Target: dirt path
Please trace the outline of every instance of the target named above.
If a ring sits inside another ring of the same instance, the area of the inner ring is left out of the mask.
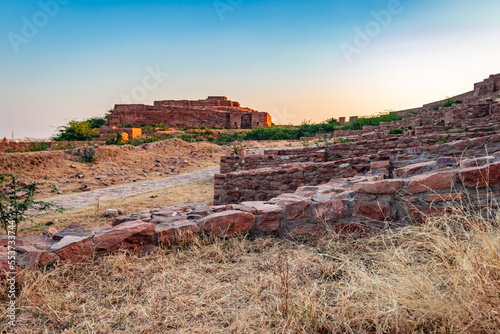
[[[171,177],[167,178],[142,182],[125,185],[106,188],[88,192],[66,195],[44,199],[44,201],[53,203],[64,208],[72,208],[92,204],[96,202],[97,198],[101,201],[110,200],[126,197],[152,191],[159,190],[184,184],[190,183],[207,179],[212,177],[220,171],[219,166],[211,168]]]

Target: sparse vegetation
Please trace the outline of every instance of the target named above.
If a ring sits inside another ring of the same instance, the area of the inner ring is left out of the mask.
[[[440,104],[433,107],[433,110],[437,110],[441,107],[450,107],[455,104],[460,104],[464,102],[460,100],[452,100],[451,98],[447,98],[446,100],[440,103]]]
[[[109,110],[104,116],[100,117],[92,117],[86,120],[82,121],[72,120],[66,125],[58,127],[57,131],[52,138],[52,140],[57,141],[85,141],[92,140],[100,134],[98,129],[102,127],[107,121],[113,110]]]
[[[391,111],[392,112],[374,114],[371,116],[358,118],[356,121],[342,126],[341,130],[362,130],[363,126],[378,126],[382,122],[386,122],[397,121],[403,119],[402,117]]]
[[[53,204],[34,200],[35,194],[40,183],[33,182],[29,183],[20,181],[14,174],[0,174],[0,223],[6,235],[10,235],[9,230],[17,236],[19,224],[28,219],[28,211],[32,209],[43,211],[50,209],[55,209],[62,213],[62,209],[55,206]]]
[[[389,134],[396,135],[402,134],[404,133],[404,129],[396,129],[390,128],[389,133]]]
[[[96,162],[95,149],[92,147],[84,147],[76,150],[76,153],[79,158],[79,161],[85,163],[92,164]]]

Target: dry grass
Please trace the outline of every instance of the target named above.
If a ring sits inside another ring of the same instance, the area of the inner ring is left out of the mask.
[[[143,258],[121,254],[99,259],[92,264],[75,267],[63,266],[46,271],[24,273],[24,281],[18,300],[23,321],[18,327],[20,333],[341,333],[496,333],[500,328],[500,240],[497,224],[466,213],[447,215],[421,226],[413,226],[357,239],[344,239],[331,234],[321,240],[304,242],[271,238],[218,240],[200,239],[191,244],[168,249],[161,249]],[[5,324],[5,313],[1,313],[0,318]]]
[[[181,203],[189,201],[195,201],[212,202],[214,193],[213,186],[213,177],[207,180],[190,183],[185,185],[168,188],[156,191],[146,192],[138,195],[107,201],[100,201],[97,208],[97,204],[79,207],[65,211],[63,214],[52,212],[39,215],[33,217],[33,221],[26,221],[21,224],[19,238],[28,235],[39,234],[48,227],[53,227],[60,230],[73,223],[78,223],[85,227],[98,226],[112,223],[112,218],[108,218],[104,216],[105,210],[111,208],[122,208],[126,214],[133,213],[177,203]]]

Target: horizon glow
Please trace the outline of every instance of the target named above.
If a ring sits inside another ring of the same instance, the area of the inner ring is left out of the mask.
[[[43,0],[22,2],[7,0],[0,4],[0,9],[4,16],[0,22],[0,62],[2,69],[0,79],[0,137],[10,137],[13,130],[16,138],[51,136],[57,128],[72,120],[102,115],[116,103],[135,103],[152,104],[154,100],[177,99],[204,99],[210,95],[223,95],[248,107],[270,113],[275,123],[300,124],[304,119],[316,122],[331,118],[367,115],[387,109],[401,110],[414,107],[472,90],[473,84],[500,72],[499,20],[500,2],[489,0],[480,0],[472,4],[463,0],[413,1],[409,0],[367,1],[262,1],[238,0],[192,1]],[[346,57],[346,44],[355,52]]]

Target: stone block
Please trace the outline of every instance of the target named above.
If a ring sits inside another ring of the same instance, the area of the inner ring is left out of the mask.
[[[151,223],[145,223],[141,221],[134,221],[130,222],[127,222],[113,228],[96,233],[94,240],[97,251],[115,251],[119,250],[142,251],[146,248],[146,246],[152,243],[155,229],[155,225]]]
[[[210,235],[217,236],[232,236],[236,234],[245,234],[252,230],[254,226],[256,218],[252,213],[233,210],[232,211],[228,211],[212,214],[204,218],[200,225],[200,227]]]
[[[393,194],[402,188],[403,180],[391,179],[387,180],[378,181],[370,182],[364,182],[358,183],[354,185],[354,189],[355,193],[379,194]]]
[[[368,218],[375,221],[384,221],[390,219],[390,206],[388,203],[375,201],[371,202],[362,201],[358,200],[354,200],[354,215]]]
[[[407,189],[407,192],[412,194],[423,193],[432,190],[452,189],[456,183],[455,179],[457,174],[455,171],[447,171],[445,172],[441,172],[428,174],[418,175],[413,177]]]
[[[460,171],[460,177],[464,185],[465,186],[471,188],[483,188],[487,186],[492,187],[500,185],[500,161],[483,167],[472,167],[464,169]]]

